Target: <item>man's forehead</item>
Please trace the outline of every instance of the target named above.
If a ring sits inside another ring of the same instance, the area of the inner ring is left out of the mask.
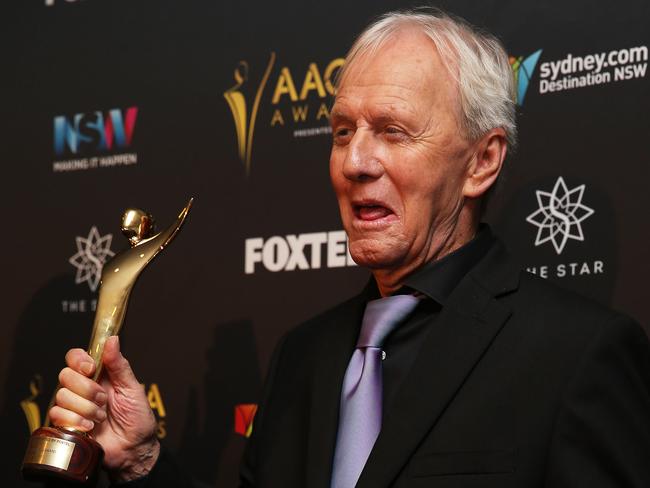
[[[439,57],[433,41],[423,34],[416,35],[406,35],[394,34],[394,37],[389,38],[376,48],[360,54],[352,60],[347,68],[342,84],[350,83],[363,83],[363,80],[371,79],[376,75],[390,75],[396,79],[409,79],[414,73],[428,74],[432,68],[437,67],[439,63]]]
[[[436,78],[431,67],[427,73],[418,68],[419,63],[401,63],[392,65],[388,70],[381,66],[375,71],[369,69],[355,76],[354,71],[340,86],[331,114],[334,120],[338,118],[355,119],[358,111],[374,118],[390,118],[396,115],[421,118],[428,118],[431,111],[449,110],[456,111],[457,101],[455,85],[449,83],[447,72],[443,72]],[[447,70],[443,66],[439,66],[439,70]]]
[[[387,39],[375,50],[368,51],[353,59],[351,64],[346,70],[339,86],[336,103],[349,98],[362,96],[391,97],[397,99],[409,100],[413,97],[419,98],[431,96],[436,92],[454,90],[448,71],[442,62],[433,41],[423,33],[409,30],[397,33]]]
[[[352,87],[348,90],[340,92],[330,113],[333,118],[352,118],[358,109],[362,109],[374,118],[391,118],[398,114],[416,114],[420,105],[417,101],[417,94],[410,89],[397,86],[381,85],[379,90],[364,90],[371,87]]]

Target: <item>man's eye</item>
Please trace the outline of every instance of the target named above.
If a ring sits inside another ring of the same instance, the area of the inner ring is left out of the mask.
[[[348,128],[337,128],[333,133],[333,138],[335,143],[343,143],[347,141],[351,136],[352,134],[352,130]]]
[[[408,141],[408,133],[401,128],[397,126],[391,126],[393,125],[384,127],[383,132],[384,137],[390,142],[401,143]]]

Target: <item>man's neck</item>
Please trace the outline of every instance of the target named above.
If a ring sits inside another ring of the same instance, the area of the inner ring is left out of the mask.
[[[465,231],[459,231],[446,238],[434,239],[429,247],[428,252],[423,254],[421,258],[409,260],[408,264],[403,265],[388,269],[376,269],[372,270],[379,291],[382,297],[390,296],[402,288],[405,279],[428,263],[437,261],[441,259],[465,245],[473,239],[476,234],[478,226],[473,226]]]

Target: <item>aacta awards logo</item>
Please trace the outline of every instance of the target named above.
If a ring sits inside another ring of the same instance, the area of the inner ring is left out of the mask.
[[[240,61],[234,72],[235,85],[224,92],[224,96],[229,105],[233,118],[236,130],[239,158],[245,166],[246,174],[250,174],[250,165],[254,130],[261,97],[263,93],[275,61],[275,53],[272,52],[267,66],[256,91],[255,96],[250,113],[249,114],[246,98],[240,89],[248,80],[249,67],[247,61]]]
[[[544,246],[551,246],[557,256],[566,251],[572,241],[584,242],[586,238],[583,226],[584,222],[595,214],[595,210],[585,203],[586,184],[582,184],[571,188],[565,181],[560,175],[550,190],[535,190],[537,208],[526,217],[526,221],[537,228],[534,243],[535,247]],[[528,271],[547,277],[551,275],[559,278],[595,274],[603,274],[604,260],[583,261],[561,262],[550,266],[546,265],[529,267]],[[576,250],[584,255],[584,250]]]
[[[517,103],[519,105],[523,105],[524,99],[531,79],[534,73],[535,68],[543,50],[540,49],[532,54],[525,58],[523,56],[515,57],[511,56],[509,60],[514,76],[516,89]]]
[[[60,115],[55,117],[53,123],[54,134],[53,149],[57,158],[72,157],[53,161],[53,172],[66,172],[137,164],[137,154],[133,152],[119,152],[129,148],[132,144],[138,112],[138,107],[130,107],[125,109],[115,108],[105,112],[97,111],[86,113],[78,113],[71,116]]]
[[[309,62],[306,68],[301,69],[284,66],[276,71],[276,54],[272,52],[256,87],[251,85],[250,77],[252,69],[247,61],[240,61],[234,71],[234,85],[226,90],[223,94],[231,111],[236,131],[237,145],[239,158],[244,165],[247,174],[250,174],[254,132],[261,112],[265,113],[264,125],[275,130],[289,129],[292,137],[297,138],[330,134],[328,101],[335,94],[334,80],[337,72],[344,62],[344,58],[336,58],[327,63],[321,63],[322,71],[317,62]],[[270,82],[274,88],[270,100],[261,101]]]

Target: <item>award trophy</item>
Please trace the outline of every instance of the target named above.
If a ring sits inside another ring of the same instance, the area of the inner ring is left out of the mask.
[[[121,232],[128,238],[131,247],[117,255],[103,267],[98,300],[91,338],[88,351],[96,366],[93,378],[96,382],[102,370],[102,357],[105,341],[110,337],[119,333],[124,319],[130,293],[140,273],[174,238],[183,224],[193,202],[191,198],[179,215],[176,221],[165,230],[154,235],[154,220],[152,216],[138,209],[127,209],[122,218]],[[38,480],[49,478],[84,483],[93,477],[103,457],[103,451],[100,445],[87,433],[68,427],[49,426],[49,417],[44,426],[34,431],[31,435],[22,466],[22,472],[25,479]],[[54,404],[56,392],[49,406]]]

